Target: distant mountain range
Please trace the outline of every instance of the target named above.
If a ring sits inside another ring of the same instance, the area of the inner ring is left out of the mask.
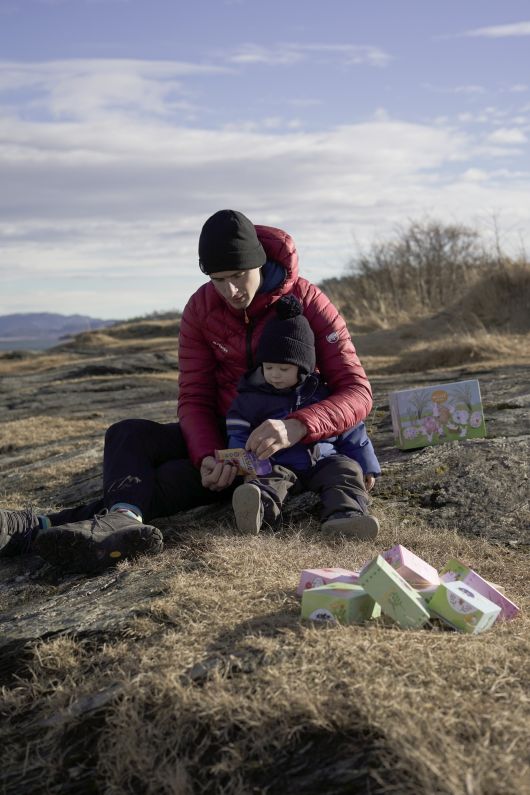
[[[25,339],[57,339],[82,332],[112,326],[117,320],[104,320],[81,315],[65,315],[45,312],[43,313],[19,313],[0,316],[0,339],[8,340]]]

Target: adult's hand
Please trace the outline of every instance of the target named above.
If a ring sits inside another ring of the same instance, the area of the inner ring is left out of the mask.
[[[213,456],[207,456],[201,461],[200,471],[202,486],[213,491],[222,491],[232,484],[237,474],[237,467],[229,463],[216,461]]]
[[[265,459],[270,457],[280,450],[290,447],[300,441],[307,433],[307,428],[303,423],[296,419],[288,419],[284,420],[274,419],[268,419],[256,428],[249,436],[246,445],[246,449],[252,451],[260,459]]]

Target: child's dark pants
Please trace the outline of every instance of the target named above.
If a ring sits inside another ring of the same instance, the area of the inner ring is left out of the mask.
[[[97,513],[117,503],[126,503],[139,507],[146,522],[156,517],[171,515],[179,511],[225,499],[230,495],[230,490],[214,492],[202,486],[199,470],[191,463],[179,423],[160,424],[149,420],[129,419],[114,424],[107,430],[105,438],[103,473],[103,498],[93,502],[50,515],[52,526],[89,519]]]
[[[310,470],[296,471],[274,464],[272,474],[248,481],[259,487],[262,492],[264,511],[264,521],[272,526],[276,526],[281,513],[281,508],[288,494],[299,493],[307,490],[317,493],[321,500],[321,520],[324,521],[337,512],[357,512],[366,513],[368,500],[361,466],[355,461],[346,456],[338,454],[319,460]]]

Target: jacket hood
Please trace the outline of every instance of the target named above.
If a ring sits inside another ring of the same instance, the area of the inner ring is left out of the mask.
[[[232,307],[215,291],[215,287],[209,282],[203,286],[211,299],[216,297],[233,315],[240,316],[245,312],[248,318],[254,318],[258,317],[283,295],[291,291],[298,278],[298,255],[294,241],[290,235],[279,228],[257,225],[255,227],[258,238],[265,251],[268,262],[264,265],[266,276],[264,283],[255,296],[251,304],[246,310],[236,309]]]

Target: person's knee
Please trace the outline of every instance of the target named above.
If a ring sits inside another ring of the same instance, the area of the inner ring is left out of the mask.
[[[335,456],[331,459],[333,463],[333,467],[337,472],[350,474],[358,478],[363,479],[363,472],[362,468],[358,462],[346,456],[340,455],[342,456]]]
[[[141,433],[145,432],[145,426],[149,421],[138,419],[125,419],[115,423],[108,427],[105,434],[105,444],[112,443],[132,436],[136,436]]]

